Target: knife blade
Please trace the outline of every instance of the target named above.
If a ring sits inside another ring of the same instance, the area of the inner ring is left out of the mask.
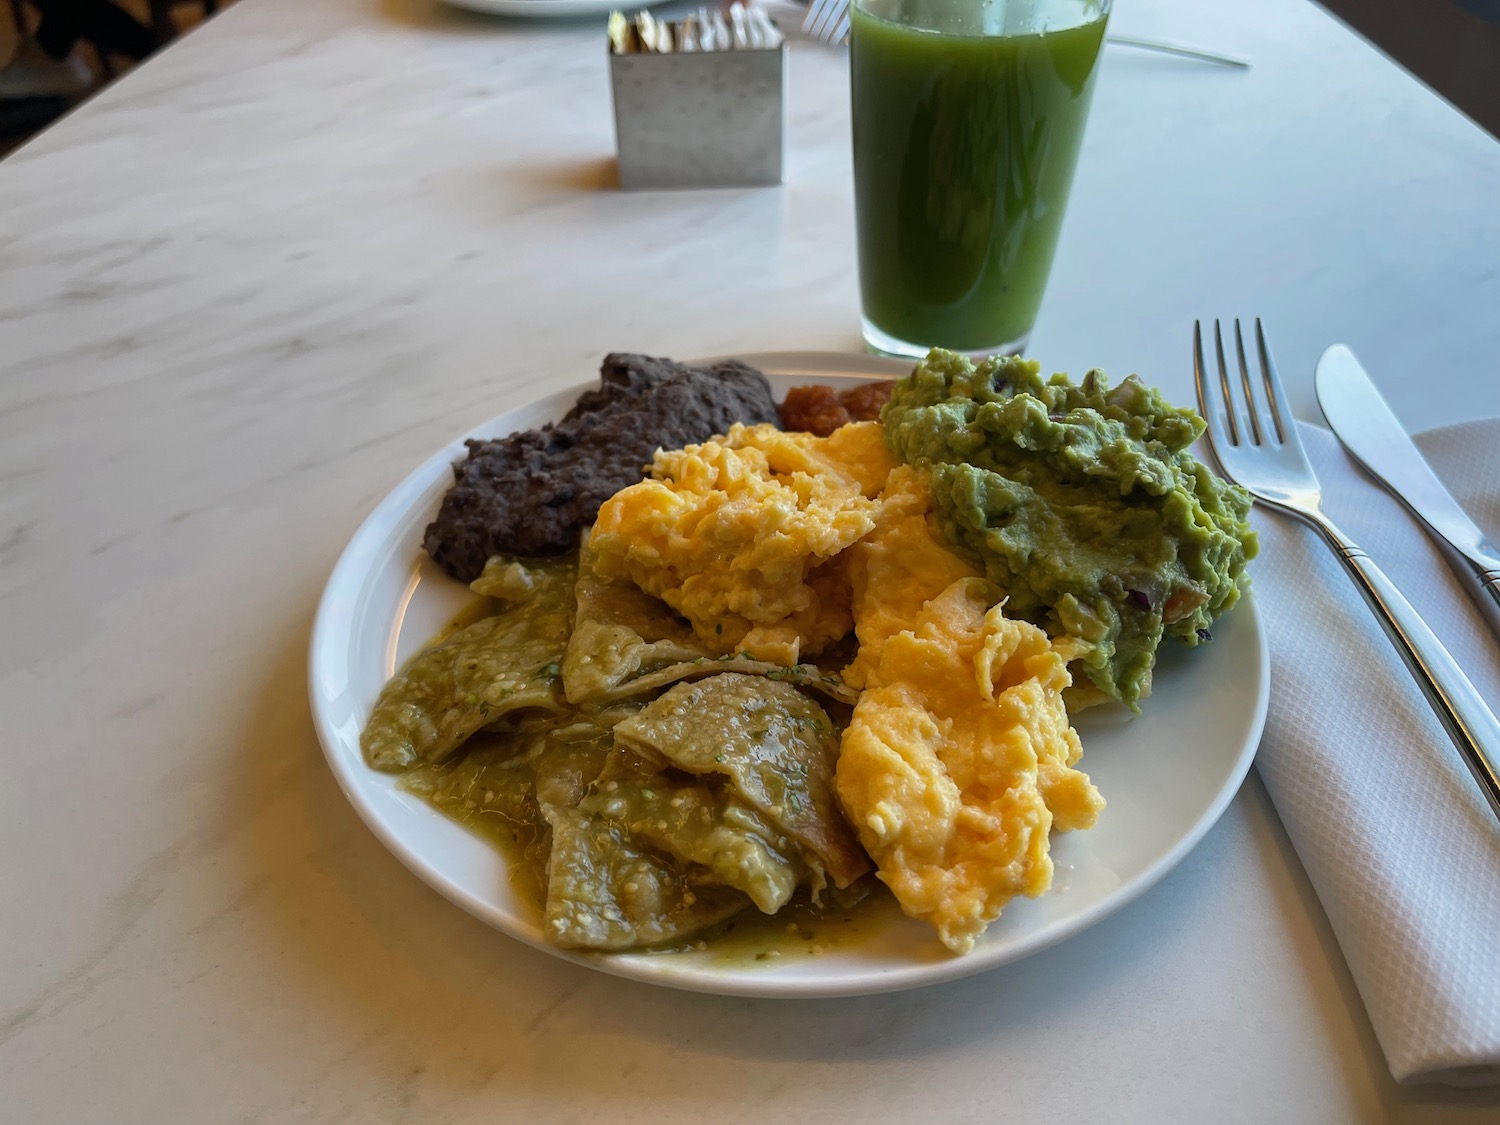
[[[1500,551],[1470,519],[1432,470],[1353,353],[1343,344],[1328,348],[1316,365],[1315,384],[1318,401],[1334,432],[1353,457],[1411,511],[1438,546],[1495,635],[1500,638]]]

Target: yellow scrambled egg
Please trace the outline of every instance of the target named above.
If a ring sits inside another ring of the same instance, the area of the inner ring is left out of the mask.
[[[892,466],[878,422],[848,424],[826,438],[780,431],[771,425],[733,426],[726,437],[675,451],[658,451],[651,468],[651,478],[618,492],[600,510],[590,542],[597,572],[604,577],[626,576],[690,620],[699,639],[723,652],[739,651],[789,665],[843,638],[852,627],[851,596],[841,554],[875,527],[882,507],[878,497]]]
[[[924,605],[960,578],[981,576],[981,570],[942,544],[931,516],[932,504],[927,472],[901,464],[890,473],[882,497],[882,511],[875,529],[849,550],[847,568],[851,586],[859,647],[856,659],[843,673],[845,680],[858,689],[866,685],[870,671],[877,667],[885,639],[910,626]]]
[[[862,626],[875,621],[897,626],[878,646],[878,658],[863,665],[865,687],[843,738],[836,776],[840,799],[861,840],[906,913],[930,921],[950,950],[965,952],[1014,895],[1038,896],[1052,884],[1049,831],[1091,827],[1104,802],[1086,775],[1074,768],[1082,748],[1069,724],[1061,692],[1071,681],[1064,662],[1040,628],[1004,617],[996,589],[981,578],[960,577],[902,622],[912,598],[904,588],[869,585],[865,591]],[[861,631],[861,657],[868,642]]]

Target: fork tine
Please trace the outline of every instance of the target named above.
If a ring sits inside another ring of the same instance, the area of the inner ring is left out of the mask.
[[[1285,409],[1286,397],[1277,369],[1267,344],[1261,320],[1258,316],[1255,323],[1258,351],[1263,380],[1266,386],[1272,420],[1279,440],[1284,443],[1290,442],[1301,448],[1300,438],[1294,427],[1283,422],[1283,413],[1287,419],[1291,418],[1290,411]]]
[[[826,0],[812,0],[804,17],[801,29],[803,33],[811,36],[815,35],[814,29],[824,13],[826,5]]]
[[[848,0],[815,0],[803,22],[803,32],[825,43],[838,44],[848,30]]]
[[[1308,512],[1316,512],[1321,499],[1318,480],[1305,454],[1262,328],[1257,321],[1262,380],[1272,413],[1268,416],[1257,411],[1247,416],[1244,403],[1235,395],[1247,395],[1254,412],[1254,378],[1248,376],[1249,360],[1243,357],[1243,327],[1236,325],[1242,367],[1250,382],[1237,391],[1230,374],[1223,341],[1223,323],[1214,320],[1218,372],[1212,372],[1203,357],[1201,324],[1194,326],[1195,378],[1209,428],[1210,448],[1224,475],[1247,489],[1258,499],[1310,519]],[[1275,441],[1270,431],[1273,416],[1282,423],[1285,441]],[[1250,441],[1250,427],[1257,423],[1264,440]]]
[[[804,26],[814,38],[826,42],[830,28],[837,16],[840,6],[839,0],[816,0],[810,12],[808,23]]]
[[[1247,364],[1243,337],[1239,318],[1235,318],[1234,330],[1237,358],[1247,410],[1252,444],[1259,445],[1264,443],[1259,422],[1257,405]]]
[[[821,42],[828,40],[828,24],[832,17],[832,13],[837,5],[834,0],[826,0],[817,11],[817,18],[813,22],[813,37]]]
[[[1200,322],[1194,321],[1194,377],[1200,413],[1206,422],[1211,446],[1218,457],[1218,448],[1226,448],[1232,444],[1225,428],[1225,412],[1222,402],[1218,399],[1205,363]]]
[[[1235,447],[1241,444],[1238,410],[1234,397],[1225,356],[1220,321],[1216,317],[1214,325],[1215,348],[1217,363],[1219,388],[1222,395],[1224,414],[1228,425],[1230,444]]]

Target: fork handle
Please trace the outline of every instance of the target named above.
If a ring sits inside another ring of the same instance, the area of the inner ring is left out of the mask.
[[[1494,764],[1500,752],[1500,721],[1430,627],[1367,553],[1324,517],[1313,523],[1336,548],[1339,557],[1376,615],[1481,789],[1497,819],[1500,819],[1500,773]]]

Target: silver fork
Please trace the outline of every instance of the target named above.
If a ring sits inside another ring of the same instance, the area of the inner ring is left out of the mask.
[[[1205,419],[1211,447],[1226,476],[1269,505],[1311,525],[1329,542],[1378,618],[1482,790],[1496,817],[1500,819],[1500,776],[1490,755],[1500,753],[1500,723],[1445,647],[1377,565],[1321,512],[1321,486],[1306,456],[1259,318],[1255,325],[1263,408],[1249,370],[1239,320],[1233,327],[1239,379],[1231,377],[1219,321],[1213,323],[1218,378],[1210,377],[1204,359],[1201,324],[1194,322],[1194,373],[1200,410]]]
[[[848,12],[849,0],[813,0],[804,19],[801,30],[808,36],[829,44],[840,44],[849,32],[850,25]]]

